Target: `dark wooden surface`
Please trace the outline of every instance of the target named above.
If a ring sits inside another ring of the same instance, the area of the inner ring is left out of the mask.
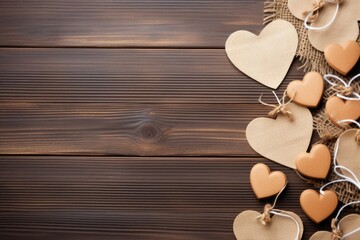
[[[302,190],[309,187],[293,171],[258,156],[246,142],[244,131],[247,124],[253,118],[265,115],[269,109],[256,103],[260,94],[264,92],[264,100],[273,101],[270,90],[251,80],[235,69],[227,59],[223,48],[227,36],[233,31],[245,29],[258,33],[262,28],[263,0],[257,0],[153,0],[99,1],[93,0],[27,1],[7,0],[0,3],[0,239],[91,239],[191,239],[235,239],[232,230],[232,223],[236,215],[246,209],[261,210],[265,202],[257,200],[251,190],[248,178],[250,168],[257,162],[266,162],[272,169],[285,171],[290,184],[280,199],[278,208],[298,212],[305,224],[304,240],[319,228],[328,229],[329,221],[317,227],[301,211],[298,199]],[[279,90],[280,94],[289,81],[300,78],[304,74],[297,70],[299,63],[295,63]]]

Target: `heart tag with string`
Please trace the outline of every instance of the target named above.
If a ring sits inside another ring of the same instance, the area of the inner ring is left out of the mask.
[[[278,198],[285,188],[287,183],[285,174],[281,172],[271,172],[267,165],[259,163],[253,166],[250,175],[250,179],[251,185],[256,195],[263,194],[262,196],[271,196],[277,194],[274,201],[273,205],[265,204],[263,213],[251,210],[247,210],[242,212],[234,219],[233,230],[237,240],[254,240],[261,239],[265,240],[282,239],[288,239],[301,240],[304,230],[302,221],[299,216],[292,212],[280,210],[274,208]],[[272,190],[269,192],[266,188],[270,186]]]
[[[252,120],[248,125],[246,129],[246,138],[251,147],[259,154],[275,162],[294,169],[296,168],[295,163],[296,157],[301,153],[306,151],[310,142],[313,130],[313,121],[311,113],[308,109],[290,102],[285,103],[285,93],[281,101],[273,91],[279,105],[268,104],[261,101],[261,97],[259,100],[262,104],[273,108],[273,110],[269,112],[269,118],[262,117]]]
[[[340,220],[338,225],[339,227],[339,232],[338,230],[337,232],[335,227],[335,231],[331,232],[325,231],[319,231],[312,235],[310,239],[308,240],[326,240],[343,239],[340,237],[342,237],[348,235],[345,240],[359,240],[360,238],[360,230],[356,231],[360,226],[360,215],[358,214],[351,214],[346,216]],[[335,237],[339,237],[341,238],[333,238]],[[351,235],[348,234],[351,233]]]
[[[338,151],[336,160],[338,164],[347,168],[350,169],[357,178],[360,179],[360,129],[349,129],[340,135],[338,142]],[[343,171],[340,169],[343,174],[349,177],[354,179],[354,176],[347,171]]]
[[[359,4],[358,0],[317,0],[319,1],[311,0],[288,0],[288,7],[291,13],[297,18],[304,21],[304,27],[309,30],[308,35],[309,40],[313,47],[320,51],[324,51],[324,48],[329,44],[335,43],[338,44],[342,44],[346,41],[351,40],[356,40],[359,34],[358,20],[359,16]]]
[[[313,234],[310,240],[339,240],[343,239],[350,240],[360,240],[360,214],[350,214],[346,216],[339,221],[338,220],[339,217],[344,208],[350,205],[356,204],[360,204],[360,201],[355,201],[346,204],[340,208],[335,218],[333,218],[331,222],[331,226],[332,232],[324,231],[319,231]]]

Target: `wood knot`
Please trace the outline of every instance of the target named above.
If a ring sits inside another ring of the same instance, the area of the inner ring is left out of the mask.
[[[157,141],[160,135],[161,135],[161,131],[160,129],[156,124],[147,122],[148,123],[145,123],[139,127],[139,133],[140,137],[146,140],[151,141]]]

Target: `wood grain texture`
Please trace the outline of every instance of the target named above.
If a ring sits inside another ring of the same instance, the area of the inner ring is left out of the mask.
[[[266,162],[272,170],[281,170],[288,176],[289,186],[279,200],[277,207],[282,209],[295,211],[302,218],[306,230],[304,239],[308,239],[311,234],[321,227],[325,228],[331,226],[328,221],[319,226],[310,222],[301,210],[298,201],[301,191],[308,187],[292,170],[259,158],[174,158],[164,157],[160,158],[98,157],[50,157],[24,156],[20,157],[2,156],[0,163],[1,196],[0,201],[0,238],[5,239],[103,239],[170,239],[235,239],[231,229],[235,216],[243,210],[250,209],[261,211],[266,202],[256,200],[249,183],[249,171],[256,162]]]
[[[265,101],[275,102],[274,97],[269,89],[244,75],[233,66],[227,58],[224,49],[180,49],[174,50],[162,49],[39,49],[17,48],[13,49],[5,48],[0,51],[0,101],[43,102],[95,102],[180,103],[256,103],[259,97],[263,92]],[[294,63],[286,79],[278,90],[280,96],[290,81],[296,79],[302,79],[304,74],[298,69],[299,65]]]
[[[37,0],[24,1],[14,0],[1,0],[0,5],[0,46],[24,46],[57,47],[61,46],[124,47],[218,47],[222,48],[226,38],[230,33],[239,29],[257,30],[261,29],[263,10],[263,0],[227,0],[223,1],[213,0],[135,0],[101,0],[61,0],[57,1]]]
[[[175,155],[206,155],[210,156],[235,155],[256,155],[247,142],[245,136],[245,127],[255,115],[260,114],[266,115],[269,109],[259,104],[250,107],[244,104],[119,104],[109,103],[75,104],[15,103],[3,103],[0,112],[0,154],[74,154],[78,155],[97,154],[109,155],[113,154],[122,155],[154,155],[158,156]]]

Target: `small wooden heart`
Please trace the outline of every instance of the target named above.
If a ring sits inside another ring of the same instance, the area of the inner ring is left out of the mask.
[[[358,0],[346,0],[341,3],[339,11],[334,22],[328,27],[322,30],[309,30],[308,35],[310,43],[319,51],[324,51],[325,46],[331,43],[341,44],[348,40],[356,40],[359,34],[358,20],[359,16],[359,5]],[[304,21],[306,15],[302,14],[307,10],[313,9],[314,0],[288,0],[288,7],[291,13],[297,18]],[[320,10],[319,17],[315,22],[310,25],[313,27],[320,27],[325,25],[330,22],[336,10],[336,4],[326,3]]]
[[[298,80],[291,81],[287,87],[287,94],[290,99],[294,102],[300,105],[307,107],[316,107],[319,103],[322,97],[324,89],[324,82],[321,75],[317,72],[308,72],[304,77],[302,81]]]
[[[340,235],[344,236],[354,231],[359,228],[360,224],[360,215],[358,214],[350,214],[342,218],[339,222],[339,228],[342,234]],[[311,236],[310,240],[334,240],[332,232],[324,231],[319,231],[317,232]],[[346,236],[346,240],[359,240],[360,238],[360,231],[357,231],[347,237]]]
[[[329,171],[331,164],[331,154],[329,148],[325,145],[321,144],[317,144],[311,149],[310,153],[306,153],[306,152],[299,154],[296,160],[296,167],[299,172],[303,175],[307,177],[315,178],[320,179],[325,179]]]
[[[357,120],[360,116],[360,101],[352,100],[344,100],[336,96],[331,96],[327,101],[325,107],[325,111],[329,117],[330,120],[335,124],[339,125],[338,122],[342,120],[348,119]]]
[[[254,165],[250,173],[250,180],[251,186],[257,198],[259,199],[269,197],[277,194],[286,186],[287,180],[286,176],[283,172],[277,171],[271,172],[269,167],[266,165],[261,163],[257,163],[259,164]]]
[[[250,77],[264,85],[275,89],[278,87],[285,77],[292,62],[297,48],[298,38],[296,30],[292,24],[284,20],[275,20],[265,27],[258,37],[250,32],[242,30],[232,33],[226,41],[225,48],[227,55],[231,62],[241,71]]]
[[[355,41],[348,41],[342,46],[341,46],[337,44],[330,44],[326,46],[324,52],[325,58],[329,65],[334,69],[340,73],[344,75],[346,75],[356,64],[360,56],[360,45]]]
[[[335,192],[328,190],[324,191],[324,194],[320,194],[314,190],[310,189],[306,189],[308,190],[303,191],[300,197],[300,204],[302,208],[306,215],[316,223],[319,223],[325,219],[333,213],[337,206],[338,202],[338,198]]]
[[[291,120],[286,116],[280,114],[275,120],[273,119],[261,117],[255,119],[249,123],[246,129],[246,137],[250,145],[256,152],[265,157],[276,162],[291,168],[295,169],[295,161],[298,154],[306,151],[309,145],[313,130],[313,121],[311,113],[308,109],[290,102],[286,107],[293,115],[293,120]]]
[[[349,169],[356,175],[359,180],[360,178],[360,145],[355,139],[355,138],[360,130],[354,129],[349,129],[340,135],[339,139],[339,143],[337,159],[336,159],[338,164],[345,167]],[[351,178],[354,178],[350,173],[346,171],[342,171],[343,174]]]
[[[261,224],[260,219],[258,218],[261,214],[256,211],[248,210],[239,214],[236,218],[233,225],[233,229],[235,236],[237,240],[259,240],[290,239],[295,239],[298,230],[295,222],[290,218],[283,217],[276,215],[273,216],[270,223],[266,225]],[[294,218],[298,222],[300,229],[298,239],[301,240],[303,233],[303,224],[299,216],[292,212],[283,212]]]

